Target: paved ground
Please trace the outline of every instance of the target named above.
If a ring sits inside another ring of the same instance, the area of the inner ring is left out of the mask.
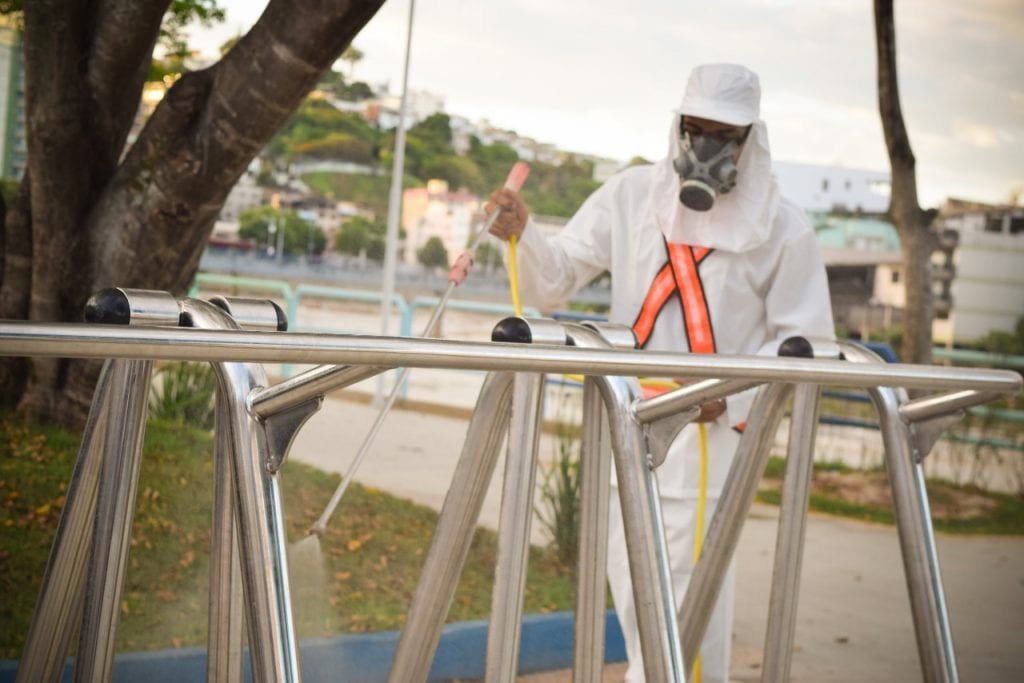
[[[896,532],[892,529],[812,514],[808,523],[792,680],[813,682],[921,680]],[[938,536],[937,541],[961,677],[965,681],[1024,681],[1024,538]],[[398,409],[391,414],[357,480],[438,508],[443,500],[483,374],[468,372],[418,370],[411,373],[409,395],[416,409]],[[735,681],[759,680],[776,527],[775,508],[757,506],[747,520],[738,550],[738,576],[732,676]],[[331,399],[300,433],[292,456],[331,471],[344,471],[378,412],[366,399],[378,390],[378,381],[372,380],[341,393],[345,400]],[[333,304],[303,306],[301,325],[337,329],[343,320],[346,331],[378,332],[379,320],[376,309],[344,304],[343,316]],[[450,338],[485,341],[497,316],[479,316],[447,311],[443,333]],[[877,434],[853,437],[822,432],[820,445],[834,459],[864,458],[876,446]],[[498,482],[496,476],[484,507],[481,523],[494,527],[498,518]],[[571,681],[571,672],[557,671],[522,678],[531,683],[561,683]],[[549,392],[547,418],[573,408],[559,392]],[[605,681],[620,681],[625,667],[617,663],[607,667]],[[553,457],[555,445],[549,436],[541,445],[541,460]],[[431,311],[419,310],[413,327],[418,334]],[[545,543],[543,532],[534,523],[533,542]]]
[[[792,680],[797,681],[904,681],[921,679],[896,533],[890,528],[812,515],[808,525]],[[939,536],[937,540],[962,681],[1024,681],[1024,539],[1020,538]],[[398,409],[392,412],[357,480],[437,508],[442,501],[465,433],[464,400],[453,400],[440,408],[420,405],[418,410]],[[733,678],[738,681],[759,679],[776,525],[774,508],[758,506],[747,520],[738,551],[738,587],[734,641]],[[331,471],[344,471],[378,411],[366,401],[330,399],[300,433],[291,456]],[[461,382],[479,382],[479,377],[464,372],[460,379],[443,380],[435,390],[450,397],[464,393],[453,388]],[[483,513],[483,523],[495,527],[498,505],[496,480]],[[555,683],[572,680],[569,672],[556,672],[523,678],[534,683]],[[606,680],[620,680],[623,667],[610,666]],[[542,457],[550,457],[552,445],[542,445]],[[544,541],[535,524],[534,540]],[[429,376],[419,380],[431,385]]]

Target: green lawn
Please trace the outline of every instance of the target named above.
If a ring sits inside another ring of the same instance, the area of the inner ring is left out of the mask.
[[[339,478],[296,463],[287,463],[281,474],[286,520],[293,547],[303,549],[292,572],[296,619],[301,637],[396,629],[402,625],[438,517],[434,510],[355,484],[349,489],[320,545],[307,540],[306,529],[321,514]],[[212,436],[172,423],[151,421],[147,431],[118,640],[119,650],[155,649],[205,644],[212,463]],[[16,658],[20,654],[78,447],[77,439],[62,431],[30,427],[7,418],[0,423],[0,637],[0,658]],[[493,532],[478,530],[449,620],[484,619],[489,612],[496,544]],[[574,600],[571,574],[549,551],[533,550],[525,605],[527,613],[571,609]]]

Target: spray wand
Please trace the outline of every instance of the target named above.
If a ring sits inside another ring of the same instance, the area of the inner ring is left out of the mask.
[[[410,369],[402,368],[397,376],[391,391],[350,466],[319,519],[310,528],[309,533],[321,538],[328,523],[355,474],[368,452],[385,419],[393,406]],[[454,289],[465,280],[473,263],[475,252],[502,211],[500,204],[495,208],[469,246],[456,260],[449,272],[448,285],[427,323],[421,336],[426,338],[432,334]],[[506,179],[504,187],[519,192],[530,171],[528,164],[520,161],[513,165]]]

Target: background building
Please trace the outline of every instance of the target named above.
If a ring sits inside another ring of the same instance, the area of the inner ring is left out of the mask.
[[[8,26],[0,24],[0,133],[0,176],[6,179],[20,179],[24,172],[27,161],[24,79],[24,72],[21,33]]]
[[[783,195],[810,213],[884,214],[888,209],[891,187],[889,173],[830,166],[823,166],[775,161],[773,168]]]
[[[482,200],[473,194],[464,191],[450,192],[447,182],[435,179],[428,182],[426,187],[406,189],[403,194],[401,222],[406,232],[404,263],[418,264],[417,254],[431,237],[439,237],[448,254],[449,263],[453,262],[466,247],[483,206]]]

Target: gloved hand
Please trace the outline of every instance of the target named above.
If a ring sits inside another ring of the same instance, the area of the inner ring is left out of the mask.
[[[512,236],[520,237],[525,229],[529,210],[518,192],[507,188],[502,188],[491,194],[490,199],[485,207],[485,211],[489,217],[498,207],[502,207],[501,213],[490,228],[490,233],[502,240],[507,241]]]

